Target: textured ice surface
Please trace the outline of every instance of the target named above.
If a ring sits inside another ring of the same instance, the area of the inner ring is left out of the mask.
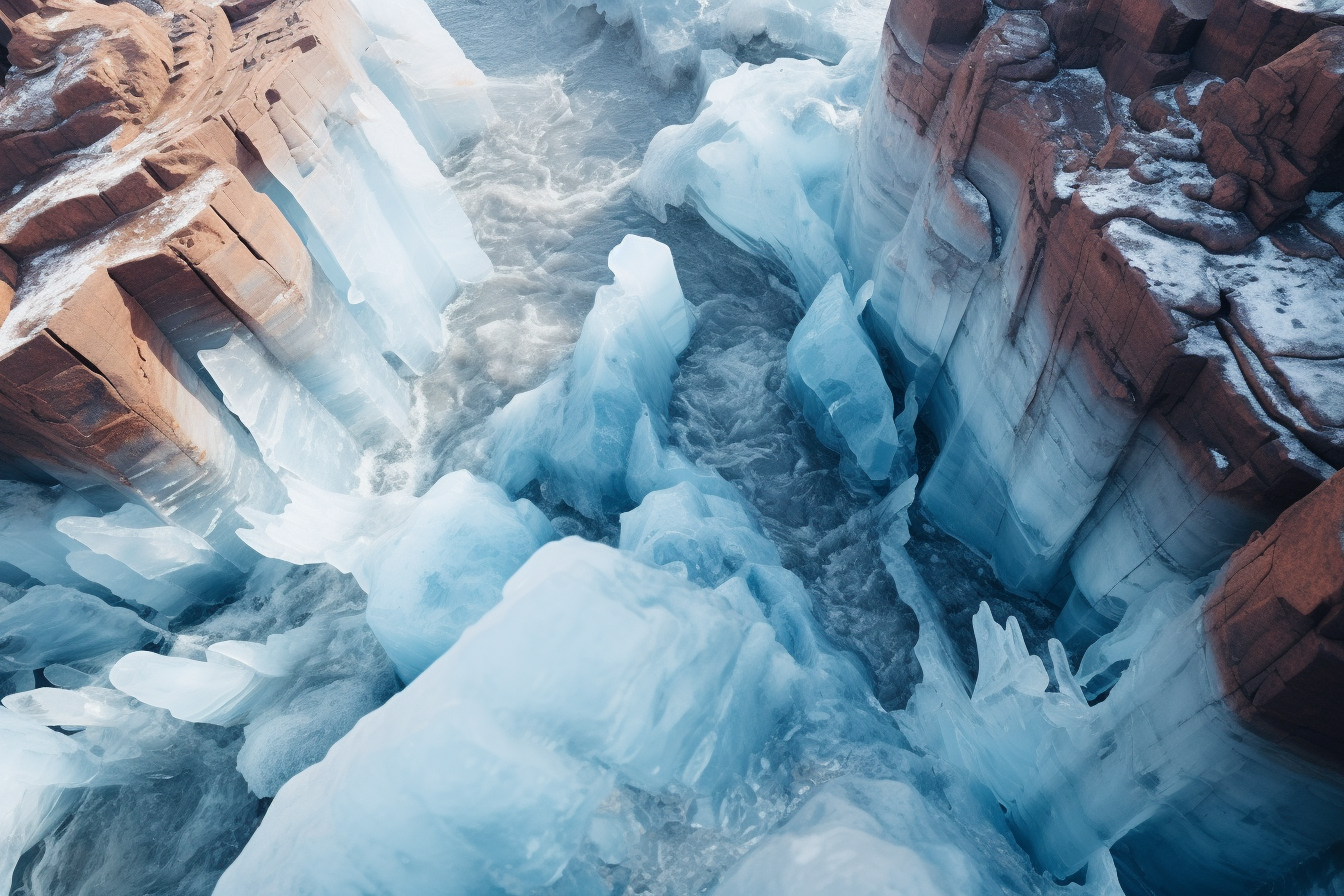
[[[670,82],[679,74],[696,74],[702,51],[721,47],[734,49],[764,37],[779,51],[837,62],[855,42],[876,42],[886,7],[881,0],[686,0],[549,0],[551,7],[595,7],[612,25],[632,24],[640,38],[644,62],[651,72],[663,82]]]
[[[686,349],[695,325],[695,312],[682,293],[669,249],[657,241],[630,234],[610,254],[608,263],[616,282],[599,290],[576,345],[570,367],[535,390],[517,396],[492,420],[496,433],[492,470],[494,478],[513,494],[538,478],[549,493],[590,517],[629,506],[625,470],[635,432],[646,407],[656,428],[665,422],[678,355]]]
[[[0,608],[0,673],[23,669],[34,670],[53,663],[68,663],[93,658],[109,652],[136,648],[155,638],[159,631],[143,622],[130,610],[111,606],[96,597],[61,585],[31,587],[19,600]]]
[[[651,143],[635,187],[652,211],[663,218],[666,206],[692,205],[716,230],[746,250],[774,261],[792,275],[805,302],[810,303],[832,276],[850,274],[836,242],[834,229],[846,168],[876,65],[877,45],[864,43],[849,52],[838,65],[826,65],[814,60],[781,59],[762,67],[746,66],[712,84],[693,122],[664,128]]]
[[[435,158],[444,158],[464,141],[477,137],[497,118],[487,93],[485,77],[466,57],[423,0],[354,0],[354,5],[378,40],[364,52],[363,62],[372,80],[397,108],[426,150]]]
[[[898,719],[912,742],[973,776],[1002,804],[1020,841],[1043,867],[1060,878],[1071,875],[1104,849],[1123,851],[1131,868],[1171,892],[1216,894],[1252,890],[1257,882],[1275,878],[1332,842],[1344,819],[1344,786],[1261,738],[1251,737],[1222,701],[1219,676],[1203,629],[1199,603],[1172,619],[1161,595],[1139,609],[1146,612],[1105,649],[1134,656],[1132,662],[1102,704],[1089,706],[1058,641],[1050,641],[1050,670],[1026,649],[1016,618],[1000,627],[983,604],[974,621],[980,660],[973,690],[967,692],[958,673],[931,646],[920,653],[927,677]]]
[[[437,890],[465,893],[534,890],[556,880],[578,848],[600,801],[620,778],[650,789],[678,783],[713,794],[730,773],[741,773],[783,709],[789,664],[767,625],[722,598],[602,545],[569,539],[543,547],[507,584],[503,600],[407,689],[361,722],[318,764],[283,787],[257,833],[221,881],[216,893],[398,893]]]
[[[64,518],[97,512],[95,508],[76,493],[63,487],[48,488],[27,483],[0,481],[0,562],[7,563],[43,584],[80,587],[88,583],[70,567],[66,559],[71,550],[78,550],[82,545],[64,536],[55,526]]]
[[[789,385],[805,416],[825,445],[850,457],[870,480],[881,481],[890,478],[902,481],[914,472],[914,402],[908,401],[899,431],[894,418],[894,402],[872,342],[859,321],[872,285],[866,285],[853,302],[840,275],[836,274],[816,298],[788,344]]]
[[[256,529],[243,532],[241,537],[263,554],[296,563],[327,562],[354,577],[369,595],[367,619],[405,682],[413,679],[455,642],[465,628],[498,602],[504,583],[540,545],[556,537],[547,518],[528,500],[510,501],[499,486],[479,480],[466,471],[456,471],[438,481],[420,498],[396,494],[377,497],[340,496],[298,483],[291,483],[292,502],[282,515],[249,514]]]

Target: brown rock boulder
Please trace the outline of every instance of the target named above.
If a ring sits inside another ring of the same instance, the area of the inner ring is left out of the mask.
[[[1344,474],[1337,474],[1315,492],[1285,512],[1273,526],[1234,554],[1207,599],[1204,610],[1206,628],[1215,652],[1228,703],[1245,721],[1272,739],[1337,764],[1344,764],[1344,717],[1337,704],[1344,685]]]
[[[1202,145],[1209,168],[1215,178],[1234,173],[1248,181],[1247,216],[1263,231],[1299,208],[1336,153],[1335,144],[1344,126],[1344,28],[1335,27],[1321,31],[1275,61],[1256,69],[1247,80],[1237,79],[1207,88],[1194,115],[1202,130]]]

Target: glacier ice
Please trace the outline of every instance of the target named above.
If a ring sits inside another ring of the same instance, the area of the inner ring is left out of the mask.
[[[887,5],[881,0],[549,0],[553,8],[595,7],[613,26],[632,24],[639,36],[645,66],[664,83],[672,83],[679,75],[696,74],[701,52],[750,44],[762,36],[781,49],[799,56],[814,57],[835,64],[854,43],[875,42]]]
[[[708,789],[745,765],[783,709],[788,663],[766,624],[741,613],[730,601],[604,546],[571,538],[544,546],[508,581],[503,600],[403,692],[364,719],[319,762],[282,787],[257,833],[220,881],[216,893],[396,893],[434,891],[469,893],[522,891],[556,881],[581,843],[598,803],[621,778],[650,789],[680,784]]]
[[[354,0],[354,6],[377,39],[364,50],[362,61],[370,77],[403,116],[424,148],[435,158],[445,158],[465,141],[478,136],[497,118],[486,90],[486,79],[437,20],[424,0]]]
[[[11,880],[15,866],[23,853],[39,841],[65,817],[73,802],[76,788],[91,781],[99,768],[96,758],[69,738],[7,709],[0,709],[0,760],[5,770],[0,782],[0,816],[5,822],[0,828],[0,879]]]
[[[86,579],[71,569],[66,559],[72,550],[79,550],[82,545],[64,536],[55,526],[66,517],[97,513],[97,509],[76,492],[59,486],[51,488],[33,484],[0,480],[0,561],[11,565],[40,583],[80,588],[88,585]]]
[[[71,566],[126,600],[154,609],[171,618],[198,602],[210,603],[222,600],[242,583],[243,573],[213,549],[204,540],[180,527],[164,524],[157,516],[139,505],[128,504],[115,511],[99,516],[68,516],[56,521],[55,529],[88,550],[73,553],[67,558]]]
[[[787,346],[788,374],[792,392],[822,443],[854,460],[862,472],[874,482],[892,478],[902,481],[914,472],[914,403],[909,403],[902,415],[903,427],[899,431],[894,416],[894,402],[872,342],[859,322],[872,284],[865,285],[853,302],[839,273],[831,278],[812,304]]]
[[[538,478],[546,490],[590,518],[630,506],[625,484],[627,462],[637,425],[647,407],[654,427],[664,426],[679,354],[688,346],[696,322],[695,311],[683,295],[668,247],[654,240],[629,234],[609,255],[608,263],[616,282],[598,290],[592,311],[586,318],[569,368],[536,389],[516,396],[491,419],[495,434],[492,477],[512,494]]]
[[[1130,867],[1172,892],[1210,894],[1242,891],[1282,874],[1328,844],[1344,822],[1344,786],[1272,742],[1250,735],[1223,701],[1219,674],[1203,629],[1200,601],[1170,620],[1157,599],[1148,605],[1150,624],[1134,623],[1130,641],[1148,636],[1103,703],[1089,706],[1058,640],[1049,642],[1050,668],[1027,651],[1015,617],[1000,627],[984,604],[973,621],[980,661],[972,692],[930,652],[924,653],[926,679],[898,719],[910,741],[960,769],[991,791],[1006,811],[1016,836],[1040,864],[1060,879],[1072,875],[1102,848],[1124,853]]]
[[[837,274],[849,279],[849,269],[838,247],[834,230],[848,160],[876,66],[877,46],[863,43],[847,53],[837,65],[829,66],[815,60],[781,59],[762,67],[746,65],[711,85],[700,110],[691,124],[666,126],[651,142],[634,188],[652,212],[665,221],[666,206],[692,205],[713,228],[743,249],[775,262],[792,275],[806,304]]]
[[[529,500],[510,501],[498,485],[480,480],[463,470],[441,478],[419,499],[400,494],[372,497],[335,495],[301,483],[291,483],[292,502],[281,515],[247,514],[256,528],[239,534],[260,553],[296,563],[326,562],[352,575],[369,596],[366,618],[405,682],[413,679],[455,642],[465,628],[498,602],[504,583],[540,545],[556,537],[548,520]]]

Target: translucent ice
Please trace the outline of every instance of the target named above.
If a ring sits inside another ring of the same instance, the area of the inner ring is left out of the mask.
[[[72,804],[76,788],[92,780],[98,769],[97,759],[69,738],[6,709],[0,709],[0,762],[5,772],[0,778],[0,817],[5,821],[0,827],[0,880],[11,881],[16,863],[24,852],[43,838],[47,832],[64,818]]]
[[[830,896],[960,896],[1012,892],[1047,892],[1057,889],[1026,874],[990,851],[992,845],[970,827],[974,814],[954,817],[906,782],[847,777],[828,782],[818,789],[781,829],[771,834],[727,874],[712,896]],[[1097,873],[1084,887],[1067,888],[1078,896],[1123,896],[1107,855],[1098,856]],[[1016,880],[1004,873],[1016,869]]]
[[[775,262],[791,273],[805,302],[809,303],[835,274],[849,275],[833,231],[846,170],[876,63],[876,45],[863,44],[848,53],[838,65],[829,66],[814,60],[780,59],[764,67],[742,66],[736,73],[713,82],[694,122],[665,128],[652,140],[636,183],[636,191],[661,220],[667,206],[692,205],[713,228],[745,250]]]
[[[427,151],[437,158],[444,158],[465,140],[478,136],[496,117],[486,91],[486,79],[437,20],[423,0],[353,0],[357,11],[378,39],[364,51],[363,62],[372,80],[398,109]]]
[[[43,584],[79,587],[87,585],[87,581],[68,565],[66,558],[72,549],[78,550],[80,546],[54,527],[67,516],[97,513],[96,509],[76,493],[63,487],[49,488],[32,484],[0,480],[0,561],[12,565]]]
[[[1061,879],[1077,871],[1102,847],[1124,852],[1131,870],[1172,892],[1210,894],[1244,891],[1281,874],[1321,848],[1344,823],[1344,788],[1267,740],[1250,736],[1221,699],[1221,685],[1197,604],[1166,624],[1138,653],[1103,703],[1089,707],[1058,641],[1050,641],[1051,671],[1026,649],[1015,618],[1000,627],[984,604],[974,621],[980,663],[973,691],[968,694],[953,677],[926,666],[926,679],[898,720],[910,739],[986,786],[1003,806],[1020,841],[1042,866]]]
[[[616,283],[599,289],[574,351],[571,367],[535,390],[517,395],[492,421],[496,437],[491,475],[512,494],[537,478],[550,493],[591,518],[630,506],[625,482],[626,467],[636,429],[647,407],[654,429],[664,427],[678,355],[686,349],[695,325],[695,311],[683,296],[669,248],[654,240],[629,234],[609,255],[608,263]]]
[[[141,506],[129,504],[102,516],[70,516],[57,521],[56,530],[89,550],[72,555],[69,562],[125,599],[153,608],[172,618],[194,603],[219,601],[241,584],[242,572],[197,536],[177,526],[165,525],[158,517]]]
[[[68,663],[93,658],[109,652],[139,648],[161,633],[142,621],[129,609],[111,607],[99,598],[61,586],[38,586],[28,590],[21,599],[0,608],[0,673],[23,669],[39,669],[51,663]]]
[[[872,342],[859,321],[871,284],[864,287],[857,302],[852,301],[839,274],[829,281],[794,332],[787,349],[788,372],[791,391],[822,443],[854,459],[867,478],[878,482],[894,477],[901,481],[914,472],[914,442],[912,418],[903,434],[894,423],[894,402]]]
[[[292,482],[292,502],[280,516],[249,514],[256,528],[240,535],[261,553],[296,563],[326,562],[354,576],[369,596],[366,618],[406,682],[412,680],[455,642],[464,629],[499,601],[504,583],[540,545],[555,537],[548,520],[529,500],[510,501],[499,486],[479,480],[464,470],[444,476],[419,499],[399,494],[372,498],[336,495]]]
[[[677,783],[711,793],[731,774],[741,772],[782,711],[790,664],[766,624],[743,615],[729,601],[605,546],[569,539],[544,546],[506,585],[504,599],[407,689],[363,720],[318,763],[283,786],[256,834],[219,883],[216,894],[386,894],[428,891],[461,893],[522,892],[547,885],[558,878],[584,838],[597,806],[619,780],[653,790]]]

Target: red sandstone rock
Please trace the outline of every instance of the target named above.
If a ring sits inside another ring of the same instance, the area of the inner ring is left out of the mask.
[[[1247,216],[1263,230],[1299,208],[1334,156],[1344,124],[1344,28],[1330,28],[1317,33],[1275,61],[1254,70],[1247,81],[1237,79],[1207,88],[1196,112],[1196,120],[1203,130],[1202,144],[1210,171],[1216,176],[1234,174],[1244,178],[1248,186]]]
[[[1344,715],[1337,710],[1344,684],[1344,474],[1338,474],[1302,501],[1285,512],[1272,527],[1235,553],[1208,596],[1204,609],[1205,623],[1217,659],[1228,702],[1242,718],[1266,736],[1337,764],[1344,764]]]
[[[1213,0],[1206,26],[1194,48],[1193,62],[1196,67],[1229,81],[1235,78],[1246,78],[1257,68],[1270,63],[1300,44],[1314,33],[1332,25],[1344,24],[1344,17],[1337,13],[1317,12],[1284,0]]]

